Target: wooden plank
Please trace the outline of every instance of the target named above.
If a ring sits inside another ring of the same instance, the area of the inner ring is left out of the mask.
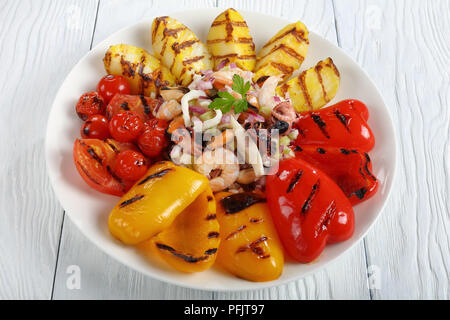
[[[186,289],[151,279],[122,265],[103,253],[81,234],[67,217],[65,220],[54,290],[54,299],[208,299],[212,298],[212,293],[202,291]],[[175,0],[161,1],[136,0],[130,1],[109,1],[101,0],[97,20],[96,30],[93,41],[94,45],[120,29],[148,17],[158,15],[166,15],[171,12],[198,7],[215,7],[215,1],[179,1]],[[66,273],[72,265],[79,266],[81,273],[81,289],[70,290],[65,283],[71,275]]]
[[[412,0],[386,1],[361,1],[335,0],[337,26],[342,47],[360,63],[380,88],[390,109],[397,129],[399,162],[396,184],[393,189],[393,194],[380,220],[367,238],[368,262],[378,268],[381,278],[380,290],[372,290],[372,296],[377,299],[449,299],[450,241],[450,213],[448,205],[450,199],[449,184],[450,160],[449,155],[450,112],[447,104],[450,99],[450,72],[448,66],[450,62],[450,1],[422,1]]]
[[[224,293],[215,294],[215,298],[220,299],[342,299],[370,299],[369,292],[367,285],[367,271],[363,244],[362,242],[343,257],[324,270],[301,280],[280,287],[257,291],[238,293]],[[325,37],[332,42],[337,43],[333,7],[331,1],[272,1],[268,0],[237,1],[219,1],[218,5],[223,8],[232,7],[238,9],[254,11],[281,17],[292,21],[301,20],[312,30]]]
[[[0,233],[0,299],[48,299],[51,295],[63,211],[55,197],[47,177],[44,155],[44,145],[46,121],[55,93],[73,64],[88,50],[95,16],[96,2],[87,0],[55,1],[10,1],[1,1],[0,8],[0,60],[3,66],[0,79],[2,115],[0,129],[0,143],[3,147],[0,151],[0,210],[1,214]]]

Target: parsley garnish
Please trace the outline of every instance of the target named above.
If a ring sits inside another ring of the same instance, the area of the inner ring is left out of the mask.
[[[250,82],[244,83],[244,79],[238,75],[236,73],[233,77],[233,83],[232,90],[242,95],[242,99],[237,99],[232,95],[228,92],[224,91],[218,92],[219,98],[214,99],[214,100],[209,106],[210,109],[220,109],[224,114],[230,112],[233,107],[235,114],[238,114],[248,109],[248,103],[246,97],[246,95],[249,90],[251,86]]]

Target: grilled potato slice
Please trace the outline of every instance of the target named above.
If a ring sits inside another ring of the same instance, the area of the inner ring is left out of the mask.
[[[294,107],[297,112],[302,112],[319,109],[323,107],[335,97],[340,84],[340,74],[332,59],[328,58],[327,60],[321,61],[314,67],[301,73],[297,78],[294,78],[277,88],[277,95],[285,97],[288,93]]]
[[[175,84],[175,79],[168,69],[161,65],[160,61],[143,49],[138,47],[124,44],[118,44],[110,47],[103,60],[106,72],[109,74],[124,76],[129,82],[131,89],[131,94],[136,95],[142,95],[155,97],[161,87],[167,86]]]
[[[277,75],[283,75],[283,81],[288,80],[292,75],[294,71],[300,67],[304,60],[308,51],[309,45],[309,32],[305,25],[300,22],[296,22],[285,27],[272,38],[260,51],[257,56],[257,59],[254,80],[257,83],[259,79]]]
[[[162,63],[174,74],[180,84],[187,87],[192,81],[194,75],[202,70],[212,69],[213,67],[211,56],[206,47],[189,28],[173,18],[167,17],[159,17],[154,20],[152,27],[152,40],[153,50],[157,58],[161,59]]]
[[[246,22],[241,15],[241,14],[234,9],[230,8],[218,16],[212,24],[207,40],[207,46],[213,57],[214,63],[214,67],[217,68],[220,64],[225,65],[230,63],[234,63],[240,68],[244,70],[253,71],[256,63],[256,59],[255,46]]]

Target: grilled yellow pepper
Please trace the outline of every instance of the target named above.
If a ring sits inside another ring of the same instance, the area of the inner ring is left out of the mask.
[[[255,46],[247,24],[241,14],[234,9],[230,8],[218,16],[212,24],[207,40],[207,45],[209,50],[213,56],[215,69],[220,65],[227,65],[230,63],[234,63],[240,68],[244,70],[253,71],[256,61]]]
[[[136,183],[134,187],[123,197],[110,214],[108,223],[109,229],[113,236],[117,238],[126,244],[135,245],[149,239],[170,226],[179,214],[189,206],[198,197],[209,188],[209,182],[207,178],[189,169],[177,166],[170,162],[160,162],[150,168],[145,178]]]
[[[216,219],[216,202],[210,187],[196,199],[196,200],[179,215],[168,229],[166,229],[150,240],[138,246],[149,256],[155,252],[171,266],[180,271],[190,273],[203,271],[209,269],[215,262],[220,241],[219,225]]]
[[[217,218],[219,222],[222,238],[217,259],[218,264],[236,276],[252,281],[262,282],[275,280],[281,275],[284,263],[284,259],[283,250],[276,231],[273,225],[268,207],[264,199],[257,195],[248,193],[234,194],[222,192],[216,195],[217,207]]]

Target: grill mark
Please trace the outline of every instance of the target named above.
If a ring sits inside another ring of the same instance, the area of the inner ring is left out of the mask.
[[[330,137],[327,131],[326,130],[326,124],[319,115],[315,114],[312,114],[311,117],[314,122],[319,128],[323,134],[327,139],[330,139]]]
[[[182,31],[187,30],[187,27],[181,27],[179,28],[172,29],[166,28],[164,29],[163,34],[163,39],[167,38],[165,37],[173,36],[174,38],[178,38],[178,32]]]
[[[246,246],[243,246],[237,249],[236,254],[248,251],[249,250],[257,255],[258,255],[259,258],[264,259],[268,258],[271,256],[269,255],[265,255],[265,253],[262,248],[258,247],[259,244],[263,242],[268,240],[268,237],[264,236],[261,237],[250,244]]]
[[[207,221],[216,220],[217,217],[216,214],[211,214],[207,216],[206,219]]]
[[[266,199],[260,197],[256,195],[249,193],[239,193],[226,197],[221,200],[221,203],[224,208],[227,215],[231,214],[235,214],[240,212],[258,203],[266,202]]]
[[[348,132],[350,132],[350,130],[348,126],[348,118],[338,110],[334,110],[336,111],[334,113],[337,119],[342,123]]]
[[[350,195],[350,198],[353,194],[354,195],[359,199],[361,200],[364,199],[366,192],[367,194],[367,189],[364,187],[354,192]]]
[[[324,85],[323,80],[321,73],[322,67],[319,63],[314,69],[316,73],[320,83],[322,90],[324,100],[327,102],[329,101],[327,94],[327,92]]]
[[[291,181],[287,190],[287,193],[291,193],[295,188],[300,180],[304,172],[302,171],[304,170],[299,170]]]
[[[213,248],[211,249],[210,249],[206,251],[205,250],[205,255],[212,255],[216,253],[218,249],[217,248]]]
[[[305,78],[306,78],[306,72],[304,72],[300,74],[298,78],[300,87],[301,87],[302,91],[302,93],[309,109],[311,110],[313,109],[312,102],[311,98],[307,89]]]
[[[130,110],[128,102],[123,102],[120,107],[124,110],[126,111],[130,111]]]
[[[349,155],[351,152],[349,150],[345,149],[340,149],[340,152],[344,154],[345,155]]]
[[[229,11],[226,11],[225,15],[226,27],[225,27],[227,35],[226,36],[226,42],[228,42],[232,40],[232,36],[233,32],[234,29],[232,24],[231,23],[230,14],[229,16]]]
[[[220,234],[217,232],[210,232],[208,235],[208,239],[217,238],[219,238]]]
[[[210,202],[214,200],[215,199],[211,196],[207,196],[207,201]]]
[[[311,209],[312,203],[319,190],[320,186],[320,180],[318,180],[314,186],[313,184],[312,190],[310,194],[304,204],[301,210],[302,214],[305,214]]]
[[[332,220],[336,213],[336,205],[334,200],[327,209],[324,214],[324,218],[321,222],[319,226],[315,228],[314,233],[315,238],[319,237],[322,232],[327,229],[327,225],[328,226],[330,221]]]
[[[282,73],[286,75],[290,75],[294,70],[293,68],[282,63],[272,62],[271,61],[271,65],[282,72]]]
[[[247,25],[245,21],[232,21],[222,20],[220,21],[215,21],[212,23],[212,27],[213,27],[225,24],[231,24],[232,26],[241,27],[247,27]]]
[[[152,41],[154,41],[158,30],[160,26],[160,25],[162,21],[165,25],[167,23],[166,20],[166,19],[170,17],[166,16],[163,16],[155,19],[156,23],[155,22],[155,27],[152,34]]]
[[[130,199],[123,202],[119,205],[120,209],[121,209],[138,201],[144,198],[146,196],[142,195],[138,195]]]
[[[107,143],[110,147],[115,153],[118,153],[119,151],[116,146],[108,141],[107,142]]]
[[[294,149],[294,152],[302,152],[303,150],[300,146],[296,146]]]
[[[263,219],[255,218],[251,218],[249,221],[252,223],[262,223],[264,220]]]
[[[247,228],[247,226],[245,225],[240,226],[236,231],[235,231],[229,234],[226,238],[226,240],[230,240],[232,238],[240,232]]]
[[[125,57],[121,56],[120,64],[122,65],[123,73],[123,75],[128,76],[134,78],[136,74],[133,64],[132,64],[128,61],[124,60],[124,58]]]
[[[145,97],[146,96],[141,95],[139,96],[142,103],[144,107],[144,111],[148,116],[151,112],[151,109]]]
[[[239,37],[241,38],[234,39],[234,38],[229,41],[226,40],[228,39],[219,39],[207,40],[207,44],[211,45],[214,44],[225,42],[240,43],[245,44],[249,44],[253,45],[253,39],[251,38]]]
[[[305,34],[304,30],[299,30],[298,33],[296,27],[293,27],[293,28],[289,30],[277,37],[273,39],[263,47],[265,48],[271,45],[289,34],[292,34],[296,40],[300,43],[304,42],[308,44],[309,44],[309,40],[305,38]]]
[[[219,56],[215,56],[215,59],[221,59],[232,58],[236,58],[242,60],[248,60],[255,59],[256,57],[256,55],[238,55],[237,53],[233,53],[231,54],[223,55]]]
[[[195,263],[206,260],[210,257],[206,256],[203,256],[199,257],[189,256],[178,252],[173,248],[167,245],[159,243],[156,243],[157,248],[161,250],[164,250],[169,252],[173,255],[184,260],[185,262],[190,263]]]
[[[317,152],[321,154],[325,154],[326,152],[326,150],[322,148],[317,148]]]
[[[97,154],[94,149],[89,147],[87,150],[87,151],[91,156],[94,160],[96,160],[102,167],[103,165],[103,161]],[[83,143],[82,144],[83,146],[87,146]]]
[[[281,45],[276,46],[265,55],[261,57],[258,58],[258,61],[262,61],[263,60],[267,57],[271,55],[277,51],[280,50],[284,51],[287,54],[300,61],[300,63],[304,61],[304,57],[299,54],[293,49],[292,48],[287,46],[284,44],[279,44]]]
[[[329,63],[326,64],[326,66],[331,68],[338,77],[340,77],[340,73],[331,57],[330,59],[329,57]]]
[[[180,44],[177,42],[175,42],[172,46],[172,48],[176,54],[179,54],[183,49],[188,48],[192,46],[196,43],[200,42],[200,40],[196,39],[198,40],[189,40],[184,42]]]
[[[365,155],[366,161],[364,165],[364,168],[367,174],[375,181],[377,181],[377,179],[369,169],[368,166],[370,162],[371,164],[371,160],[369,155],[368,154],[368,153],[363,154]]]
[[[83,167],[79,161],[77,161],[78,166],[83,172],[91,181],[97,185],[100,185],[100,183],[91,176],[87,170]]]
[[[143,180],[137,185],[140,186],[146,183],[151,180],[156,178],[160,178],[164,176],[168,173],[174,170],[172,169],[166,169],[159,172],[149,176]]]

